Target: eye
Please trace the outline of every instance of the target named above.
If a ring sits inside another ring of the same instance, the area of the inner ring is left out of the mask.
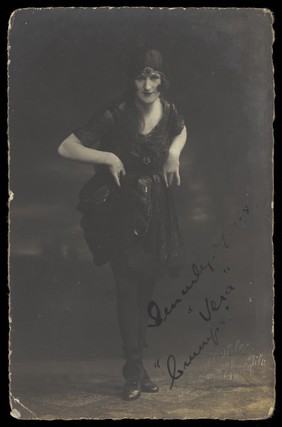
[[[160,79],[160,76],[157,74],[152,74],[151,77],[151,79],[155,81]]]
[[[145,79],[146,78],[142,75],[138,75],[135,80],[137,81],[141,81]]]

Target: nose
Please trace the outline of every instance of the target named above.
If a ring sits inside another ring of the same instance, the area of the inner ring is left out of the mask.
[[[151,89],[151,80],[148,76],[145,80],[144,85],[144,89],[148,91]]]

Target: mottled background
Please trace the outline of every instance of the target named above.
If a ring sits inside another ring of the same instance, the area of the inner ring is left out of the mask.
[[[183,153],[181,167],[182,185],[174,191],[186,248],[186,264],[182,276],[175,281],[163,280],[156,290],[155,299],[161,307],[168,306],[181,294],[181,290],[194,278],[191,266],[212,262],[214,272],[205,271],[198,282],[164,323],[159,328],[150,328],[148,336],[148,355],[159,357],[174,353],[188,356],[220,321],[226,322],[220,329],[218,347],[212,343],[202,352],[216,354],[236,345],[254,354],[271,352],[272,292],[272,255],[271,242],[273,77],[271,52],[272,39],[271,16],[260,10],[242,9],[237,10],[195,9],[180,10],[118,9],[62,9],[20,10],[13,17],[9,36],[10,50],[9,81],[9,131],[11,162],[10,187],[15,196],[11,204],[11,312],[12,320],[11,347],[13,360],[63,359],[91,359],[97,356],[120,356],[121,350],[115,312],[115,289],[112,274],[108,267],[95,268],[79,227],[79,214],[76,209],[78,191],[92,173],[92,167],[64,160],[57,155],[57,147],[72,130],[86,122],[96,110],[122,95],[126,82],[126,69],[130,54],[136,46],[149,43],[161,49],[169,64],[170,87],[166,97],[174,101],[186,119],[189,141]],[[199,310],[204,311],[206,298],[218,301],[229,284],[235,289],[208,323],[199,316]]]

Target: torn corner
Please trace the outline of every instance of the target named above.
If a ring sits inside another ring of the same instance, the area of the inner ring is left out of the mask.
[[[32,415],[32,419],[39,419],[36,414],[20,401],[20,399],[13,396],[11,392],[10,395],[10,406],[12,410],[11,409],[10,415],[17,419],[22,418],[22,414],[19,409],[23,409],[25,414],[26,411],[30,414]],[[20,408],[18,409],[17,410],[14,406],[14,404]],[[26,419],[25,416],[24,417],[24,419]]]
[[[17,409],[13,408],[10,413],[11,416],[15,418],[19,419],[21,418],[21,414]]]

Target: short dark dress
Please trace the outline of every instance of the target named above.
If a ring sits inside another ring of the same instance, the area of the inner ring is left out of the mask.
[[[172,141],[176,135],[180,134],[184,126],[184,119],[177,111],[174,105],[161,97],[163,113],[159,122],[148,135],[144,135],[130,129],[130,120],[131,108],[125,103],[112,106],[103,113],[97,116],[86,125],[74,131],[78,139],[87,147],[115,153],[123,162],[126,172],[126,176],[121,178],[121,187],[118,188],[106,167],[99,167],[96,173],[81,191],[78,208],[83,214],[81,223],[86,240],[93,255],[95,265],[103,265],[108,261],[113,268],[129,273],[138,274],[152,274],[160,276],[167,272],[172,276],[176,276],[181,268],[183,249],[174,203],[170,188],[166,187],[162,174],[162,167],[168,155],[168,151]]]

